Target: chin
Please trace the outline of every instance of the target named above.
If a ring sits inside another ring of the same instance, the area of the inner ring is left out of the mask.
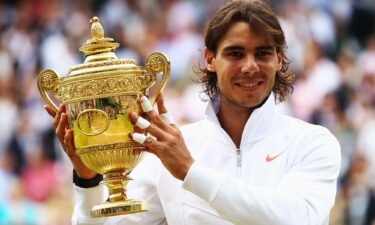
[[[263,104],[266,100],[268,96],[267,94],[266,96],[262,97],[254,98],[250,100],[252,101],[244,101],[242,105],[248,108],[256,108]]]

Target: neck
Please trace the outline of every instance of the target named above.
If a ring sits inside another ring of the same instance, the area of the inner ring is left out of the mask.
[[[235,144],[238,149],[240,146],[243,131],[246,124],[253,111],[258,108],[264,105],[267,100],[269,95],[259,104],[251,108],[242,106],[234,103],[235,102],[228,100],[225,96],[221,95],[220,98],[220,106],[217,115],[219,121],[221,126],[227,133],[231,138]]]
[[[247,121],[252,113],[253,109],[243,107],[233,106],[226,107],[222,99],[220,106],[217,116],[222,128],[224,129],[231,138],[235,144],[237,148],[239,148],[241,141],[242,134]]]

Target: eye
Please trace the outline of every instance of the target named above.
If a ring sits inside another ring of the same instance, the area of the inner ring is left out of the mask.
[[[256,52],[256,56],[261,57],[272,55],[272,51],[270,50],[260,50]]]
[[[236,58],[240,58],[244,55],[242,51],[230,51],[229,53],[228,51],[228,56]]]

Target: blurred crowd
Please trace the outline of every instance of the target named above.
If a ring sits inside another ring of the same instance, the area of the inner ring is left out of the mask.
[[[0,195],[0,224],[69,224],[73,207],[72,168],[56,140],[50,118],[44,110],[42,100],[37,89],[36,80],[38,73],[45,68],[55,69],[61,76],[67,75],[70,67],[83,62],[83,55],[77,50],[90,36],[90,17],[100,16],[105,32],[105,36],[113,38],[121,45],[116,54],[121,58],[134,58],[140,66],[148,54],[154,51],[163,51],[171,60],[171,76],[165,92],[166,105],[180,125],[200,119],[204,110],[206,97],[201,93],[201,87],[191,81],[195,79],[194,66],[202,65],[203,36],[207,20],[223,0],[104,0],[2,0],[0,4]],[[310,122],[325,126],[339,139],[342,149],[342,165],[338,185],[337,199],[331,215],[331,225],[375,225],[375,50],[375,0],[269,0],[278,15],[288,40],[288,57],[292,60],[291,68],[296,75],[295,88],[288,101],[279,105],[284,112]]]

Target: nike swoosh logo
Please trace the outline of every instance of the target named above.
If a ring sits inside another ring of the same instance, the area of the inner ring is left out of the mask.
[[[266,158],[266,161],[269,162],[273,161],[275,159],[284,153],[287,149],[285,149],[285,150],[273,156],[271,156],[268,154]]]

